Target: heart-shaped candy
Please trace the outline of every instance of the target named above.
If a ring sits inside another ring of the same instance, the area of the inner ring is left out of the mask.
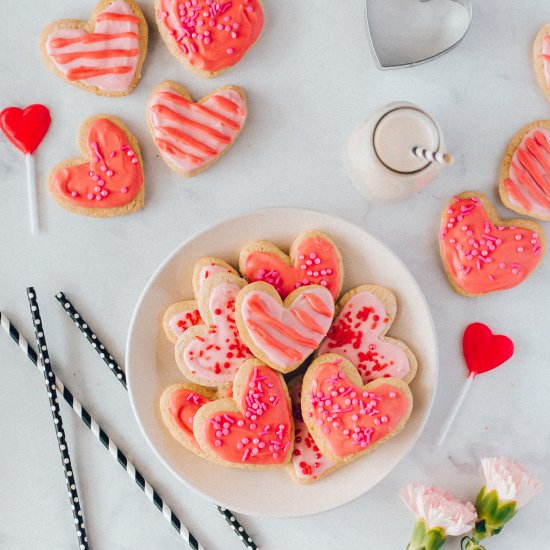
[[[318,231],[307,231],[298,236],[291,246],[289,257],[273,244],[267,241],[256,241],[249,244],[241,250],[239,262],[240,271],[249,282],[263,281],[273,285],[284,300],[294,289],[313,284],[324,286],[330,290],[334,300],[337,299],[342,287],[343,277],[343,269],[341,255],[337,247],[327,235]]]
[[[154,141],[160,152],[162,157],[171,169],[184,176],[192,176],[206,169],[228,150],[240,134],[247,117],[247,107],[244,92],[235,86],[227,86],[212,93],[195,102],[187,90],[175,82],[165,81],[156,87],[149,99],[147,110],[148,123]]]
[[[234,397],[216,400],[201,407],[195,416],[194,425],[194,436],[209,459],[227,466],[246,468],[264,468],[268,466],[277,466],[287,463],[291,457],[293,438],[293,424],[288,393],[283,377],[256,359],[250,359],[241,366],[235,378],[233,389]]]
[[[329,330],[334,314],[334,302],[330,292],[325,287],[314,285],[296,289],[283,301],[272,286],[263,282],[257,282],[246,286],[238,295],[236,306],[236,315],[239,332],[242,338],[254,355],[273,368],[284,373],[290,372],[299,367],[318,346]]]
[[[25,154],[32,154],[40,144],[48,130],[51,121],[50,112],[46,106],[39,104],[34,104],[22,109],[15,107],[10,107],[3,109],[0,113],[0,127],[6,136],[13,145]]]
[[[50,172],[49,181],[50,191],[58,203],[68,210],[85,215],[101,217],[110,217],[129,213],[141,209],[144,202],[144,184],[142,159],[137,141],[124,124],[118,118],[108,115],[97,115],[87,119],[80,127],[78,144],[85,158],[68,159],[59,164]]]
[[[182,63],[200,75],[209,78],[236,64],[254,44],[260,35],[263,25],[263,8],[260,0],[233,0],[229,1],[197,0],[185,3],[174,0],[155,0],[155,11],[158,28],[171,53]]]
[[[465,192],[453,198],[443,210],[439,239],[440,252],[445,270],[453,288],[460,294],[473,297],[483,295],[493,291],[509,289],[523,282],[538,265],[543,256],[545,245],[544,233],[540,225],[532,221],[515,219],[507,221],[501,220],[487,198],[479,193]]]
[[[293,479],[300,483],[307,483],[315,481],[330,474],[342,464],[333,461],[322,454],[308,429],[306,424],[303,419],[301,405],[303,376],[299,376],[291,380],[288,386],[292,409],[295,427],[294,448],[292,455],[291,463],[288,465],[288,469]]]
[[[457,45],[464,37],[470,25],[472,17],[472,8],[470,0],[450,0],[430,1],[412,0],[366,0],[366,9],[367,29],[374,59],[380,69],[408,67],[426,62],[445,54]]]
[[[363,387],[358,370],[346,359],[336,354],[327,354],[317,358],[310,366],[305,374],[302,392],[302,411],[303,417],[314,439],[324,454],[334,461],[350,461],[373,450],[384,441],[396,435],[406,423],[412,410],[413,397],[408,387],[403,381],[391,378],[374,380]]]
[[[499,191],[501,199],[507,207],[521,214],[545,220],[550,220],[550,120],[540,120],[523,127],[514,137],[508,147],[501,165]]]
[[[503,335],[494,335],[489,327],[481,323],[474,323],[467,326],[463,336],[463,353],[467,367],[470,373],[474,375],[478,375],[496,368],[511,358],[514,352],[514,345],[511,339]]]
[[[187,329],[177,341],[175,351],[176,363],[187,379],[204,386],[214,387],[233,381],[235,374],[244,361],[253,356],[240,336],[235,318],[235,301],[240,290],[246,285],[246,281],[235,275],[227,273],[219,273],[208,278],[201,287],[198,298],[198,305],[200,314],[205,323]]]
[[[193,431],[193,426],[194,416],[201,406],[215,399],[215,393],[205,388],[189,384],[178,383],[170,386],[162,393],[160,400],[160,408],[162,417],[165,424],[170,433],[181,445],[195,453],[204,456],[204,454],[196,440]]]
[[[41,36],[41,48],[43,56],[51,70],[56,74],[76,86],[98,95],[117,96],[127,95],[137,84],[147,48],[147,25],[139,5],[132,0],[102,0],[96,7],[89,21],[69,20],[56,21],[44,29]]]
[[[363,285],[346,293],[337,304],[337,314],[325,339],[318,350],[317,354],[336,353],[350,360],[360,373],[363,383],[367,383],[375,379],[393,377],[408,383],[414,378],[417,367],[416,357],[402,341],[385,337],[395,317],[397,308],[395,296],[388,289],[373,285]]]
[[[538,33],[533,44],[533,57],[535,72],[539,85],[549,101],[550,99],[550,24],[546,24]]]

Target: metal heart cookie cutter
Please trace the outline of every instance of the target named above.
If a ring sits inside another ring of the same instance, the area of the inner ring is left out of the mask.
[[[459,44],[466,34],[472,21],[472,9],[471,0],[366,0],[366,24],[369,40],[375,61],[380,70],[410,67],[430,61],[443,55]]]

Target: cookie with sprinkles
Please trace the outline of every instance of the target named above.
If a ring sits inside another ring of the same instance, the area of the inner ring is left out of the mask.
[[[334,303],[331,293],[326,287],[318,285],[309,285],[298,288],[289,294],[283,302],[273,285],[263,282],[255,282],[246,286],[239,292],[236,303],[236,317],[239,334],[254,355],[271,367],[283,373],[288,373],[297,369],[317,348],[329,330],[334,314]]]
[[[259,38],[264,24],[263,6],[260,0],[233,0],[229,1],[203,0],[155,0],[155,16],[160,33],[170,52],[185,66],[201,76],[207,78],[214,77],[238,63]]]
[[[294,428],[288,391],[282,375],[269,367],[256,358],[247,361],[239,368],[233,383],[233,398],[223,398],[203,405],[195,414],[193,426],[195,438],[208,458],[217,463],[229,467],[249,469],[263,469],[271,467],[279,467],[288,463],[292,454],[294,435]]]
[[[194,436],[193,429],[194,416],[200,407],[216,398],[215,392],[210,389],[202,387],[197,385],[185,383],[176,383],[165,389],[161,395],[159,404],[162,418],[166,427],[174,439],[184,447],[194,453],[204,457],[204,453],[198,444]]]
[[[198,302],[195,300],[186,300],[172,304],[166,311],[163,317],[163,325],[164,331],[167,337],[172,343],[176,344],[179,337],[190,327],[203,323],[198,307]],[[197,261],[194,268],[192,282],[195,298],[197,298],[203,283],[209,276],[219,273],[227,273],[238,275],[236,271],[225,261],[216,257],[204,257]]]
[[[100,114],[91,117],[84,121],[79,130],[78,145],[84,157],[69,159],[61,162],[49,172],[49,189],[54,199],[65,209],[78,214],[96,217],[112,217],[136,212],[144,206],[144,179],[143,162],[137,140],[121,120],[111,115]]]
[[[311,230],[299,235],[292,244],[288,255],[271,242],[263,240],[251,242],[241,250],[239,260],[239,269],[242,275],[250,282],[263,281],[272,285],[284,300],[296,288],[313,284],[324,286],[329,289],[335,301],[337,300],[342,288],[344,273],[341,254],[337,247],[330,237],[321,231]]]
[[[219,273],[228,273],[238,276],[237,271],[228,263],[224,260],[217,257],[209,256],[207,257],[203,257],[196,261],[193,272],[192,279],[192,284],[195,295],[195,297],[198,297],[202,286],[207,279],[212,276]]]
[[[42,56],[52,72],[69,83],[86,91],[103,96],[125,96],[133,90],[140,79],[143,62],[147,51],[148,27],[140,7],[134,0],[102,0],[95,8],[88,22],[72,19],[59,20],[47,26],[41,34],[40,45]]]
[[[540,263],[545,251],[545,238],[542,227],[534,221],[520,219],[504,220],[500,219],[493,206],[483,194],[475,192],[465,192],[452,198],[443,210],[439,235],[439,247],[443,265],[447,276],[454,290],[463,296],[474,297],[485,295],[491,292],[513,288],[524,281]]]
[[[287,469],[293,479],[299,483],[310,483],[318,480],[330,474],[343,464],[340,462],[335,462],[323,455],[320,449],[315,442],[304,421],[302,415],[301,403],[303,376],[299,376],[292,379],[288,385],[288,389],[291,401],[295,428],[294,447],[291,461]]]
[[[328,334],[317,351],[317,355],[335,353],[347,358],[358,369],[364,384],[379,378],[398,378],[407,383],[411,382],[417,372],[417,361],[415,356],[407,345],[402,341],[386,336],[396,316],[397,310],[396,297],[389,289],[374,285],[362,285],[345,293],[336,305],[336,315]]]
[[[246,286],[245,280],[231,273],[217,273],[205,280],[198,294],[198,308],[204,323],[188,328],[178,340],[175,349],[176,363],[186,378],[194,383],[209,387],[216,387],[233,381],[237,371],[244,361],[252,357],[252,354],[239,334],[235,317],[236,298],[242,288]]]
[[[304,376],[302,392],[302,412],[305,423],[322,453],[335,462],[348,463],[372,451],[389,439],[395,436],[404,427],[412,412],[413,398],[408,386],[401,380],[392,378],[378,379],[363,385],[359,372],[347,359],[336,354],[325,354],[315,359],[309,367]]]
[[[499,191],[503,204],[512,210],[520,214],[544,220],[550,220],[550,120],[539,120],[523,127],[513,138],[507,148],[501,165]]]

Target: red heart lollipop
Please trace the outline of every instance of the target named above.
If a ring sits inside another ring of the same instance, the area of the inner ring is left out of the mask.
[[[471,323],[465,330],[463,337],[463,352],[466,364],[470,374],[477,375],[489,371],[498,367],[512,357],[514,350],[514,345],[511,339],[503,335],[494,335],[490,329],[485,325],[481,323]]]
[[[6,108],[0,112],[0,127],[12,144],[25,154],[32,154],[42,141],[49,127],[51,121],[50,112],[44,105],[38,104],[34,104],[22,109],[15,107],[10,107]]]

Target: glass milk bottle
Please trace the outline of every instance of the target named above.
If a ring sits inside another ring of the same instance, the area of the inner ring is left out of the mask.
[[[414,155],[413,150],[416,146],[432,152],[444,151],[443,136],[437,123],[419,107],[409,102],[394,102],[376,111],[361,125],[354,130],[349,139],[345,153],[345,164],[348,175],[359,192],[368,200],[380,202],[393,202],[405,199],[418,192],[435,179],[441,170],[443,164]]]

